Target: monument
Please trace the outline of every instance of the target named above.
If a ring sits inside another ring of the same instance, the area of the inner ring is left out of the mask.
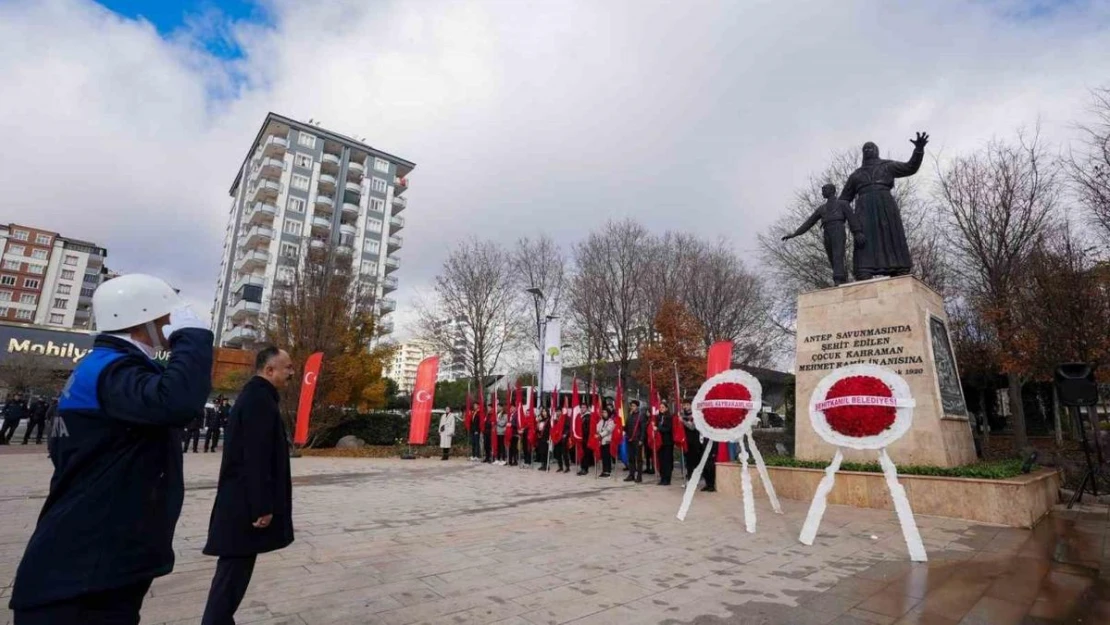
[[[834,284],[839,285],[847,282],[847,272],[844,264],[846,247],[844,228],[847,222],[853,234],[854,243],[857,249],[861,248],[865,242],[860,223],[848,202],[836,198],[836,187],[832,184],[825,184],[822,189],[822,195],[827,201],[816,209],[812,215],[794,232],[782,237],[782,242],[800,236],[810,230],[818,221],[822,222],[824,247],[833,272]]]
[[[799,459],[829,461],[834,451],[816,434],[806,412],[812,392],[825,373],[849,364],[873,364],[890,369],[906,380],[917,403],[911,430],[889,447],[889,455],[899,464],[927,465],[949,467],[976,461],[972,432],[948,330],[948,321],[942,297],[911,274],[913,266],[899,209],[891,192],[895,178],[913,175],[920,167],[928,135],[917,132],[912,159],[904,163],[881,159],[874,143],[864,144],[862,165],[848,177],[839,199],[854,204],[854,217],[862,234],[854,251],[854,282],[799,295],[797,317],[795,454]],[[873,457],[854,450],[845,450],[846,461],[873,462]],[[836,273],[835,259],[829,259]]]

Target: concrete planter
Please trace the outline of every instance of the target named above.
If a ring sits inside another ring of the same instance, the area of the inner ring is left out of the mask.
[[[1032,473],[1005,480],[900,475],[899,479],[905,488],[915,514],[947,517],[1013,527],[1031,528],[1052,509],[1059,497],[1060,475],[1056,470],[1042,469]],[[883,474],[840,471],[828,499],[829,504],[894,510]],[[825,471],[818,469],[767,467],[778,497],[810,502]],[[741,493],[739,463],[722,463],[717,465],[717,487],[719,491],[740,497]],[[760,480],[755,477],[752,465],[754,487],[758,497],[764,497]]]

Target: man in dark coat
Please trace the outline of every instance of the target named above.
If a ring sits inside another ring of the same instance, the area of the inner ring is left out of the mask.
[[[220,405],[222,405],[222,399],[217,399],[218,404],[214,408],[206,408],[205,423],[206,430],[205,435],[204,450],[206,453],[216,451],[220,437],[220,434],[222,426],[220,412]]]
[[[642,453],[647,433],[647,416],[643,413],[638,400],[632,400],[630,404],[630,410],[625,425],[624,437],[626,442],[629,467],[629,474],[623,481],[642,483],[643,469],[643,460]]]
[[[32,403],[29,410],[29,419],[27,427],[25,431],[22,444],[26,445],[28,444],[33,430],[37,428],[36,439],[36,444],[41,444],[48,408],[48,403],[43,397],[38,397]]]
[[[154,578],[171,573],[174,563],[173,536],[184,498],[180,431],[204,404],[211,389],[214,336],[166,283],[149,275],[129,274],[104,282],[93,295],[93,309],[100,331],[90,352],[81,359],[64,387],[48,441],[54,468],[48,495],[15,577],[10,604],[16,625],[138,623],[141,604]],[[159,348],[171,350],[165,368],[153,359]]]
[[[673,471],[674,460],[673,453],[674,449],[673,416],[664,400],[661,404],[661,410],[657,417],[656,426],[659,440],[658,461],[660,478],[657,484],[666,486],[670,485]]]
[[[201,428],[205,425],[205,410],[203,407],[196,412],[194,417],[190,422],[186,428],[182,451],[183,453],[187,452],[191,441],[193,454],[197,452]]]
[[[0,444],[9,444],[21,420],[27,417],[28,411],[26,403],[22,393],[16,392],[6,401],[3,410],[3,423],[0,427]]]
[[[268,345],[258,352],[255,363],[255,376],[245,385],[232,408],[227,428],[216,497],[211,516],[208,540],[203,552],[219,558],[201,625],[234,625],[234,615],[247,591],[258,554],[279,550],[294,542],[294,533],[291,512],[292,491],[286,432],[279,408],[279,390],[287,386],[295,372],[289,353]]]
[[[685,478],[688,482],[692,477],[694,471],[701,459],[704,448],[700,434],[697,430],[694,421],[690,401],[685,399],[682,404],[682,412],[681,417],[686,436],[687,445],[684,454],[686,473]]]

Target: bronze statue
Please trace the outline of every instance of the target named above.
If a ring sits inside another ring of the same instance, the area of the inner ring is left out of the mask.
[[[845,266],[846,237],[844,227],[846,221],[852,233],[857,252],[865,242],[860,223],[848,202],[836,198],[836,187],[832,184],[825,184],[822,189],[822,195],[827,201],[818,207],[814,212],[794,233],[782,237],[783,242],[808,232],[820,219],[824,233],[824,245],[833,273],[834,284],[839,285],[847,282],[847,272]]]
[[[855,251],[854,272],[856,280],[865,280],[877,276],[894,276],[907,275],[912,271],[913,265],[899,208],[891,192],[895,178],[911,176],[917,172],[922,163],[928,135],[919,131],[911,142],[916,147],[909,161],[902,162],[880,159],[878,147],[872,142],[864,143],[862,164],[849,177],[840,195],[840,201],[855,202],[854,212],[861,225],[865,245]]]

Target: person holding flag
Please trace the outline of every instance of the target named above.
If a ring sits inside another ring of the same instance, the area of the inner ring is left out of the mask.
[[[569,443],[569,429],[568,424],[569,416],[569,410],[567,406],[567,401],[565,397],[561,410],[557,408],[553,411],[551,433],[553,444],[553,452],[556,458],[559,468],[557,472],[570,472],[570,462],[568,449]],[[554,395],[551,401],[556,402]]]
[[[689,400],[683,400],[681,417],[683,434],[685,440],[684,457],[686,474],[685,478],[687,482],[692,478],[694,470],[699,462],[704,449],[700,435],[694,422],[691,404]]]
[[[532,447],[540,462],[539,471],[548,471],[549,464],[550,422],[550,413],[547,407],[541,407],[534,429],[534,439],[532,442]]]
[[[642,466],[643,460],[643,446],[646,435],[646,416],[641,409],[639,400],[631,400],[630,409],[625,425],[624,437],[627,444],[627,452],[630,471],[624,482],[632,482],[641,483],[643,474]]]
[[[672,429],[673,434],[674,446],[682,455],[679,456],[683,471],[685,476],[686,466],[685,455],[688,445],[686,432],[681,409],[681,392],[678,375],[677,364],[675,364],[675,383],[673,400]]]
[[[496,461],[496,452],[493,441],[494,439],[494,424],[496,416],[496,408],[495,401],[485,404],[484,396],[482,403],[485,407],[481,415],[483,444],[484,450],[484,458],[483,463],[492,464]]]
[[[587,439],[586,449],[587,463],[587,471],[598,462],[601,456],[601,445],[597,430],[597,426],[601,423],[602,419],[601,401],[595,385],[591,380],[591,392],[592,396],[591,409],[588,415],[587,424],[584,433]]]
[[[657,464],[660,477],[657,485],[670,486],[672,477],[674,460],[673,456],[674,444],[674,420],[666,401],[660,401],[656,427],[657,433]]]
[[[504,467],[507,463],[507,447],[506,443],[509,424],[509,411],[508,392],[506,392],[506,401],[497,414],[494,438],[494,452],[497,459],[496,464]],[[497,395],[494,391],[495,410],[497,410]]]
[[[520,453],[519,446],[522,416],[521,409],[520,387],[518,382],[515,389],[515,398],[510,406],[509,417],[509,422],[505,439],[506,445],[508,449],[508,462],[509,466],[518,466]],[[506,392],[506,403],[509,405],[510,398],[508,389]]]
[[[527,411],[524,417],[523,426],[522,444],[524,461],[525,465],[532,466],[533,462],[533,456],[537,440],[537,434],[536,430],[537,422],[535,406],[531,398],[529,398]]]
[[[599,478],[607,478],[611,476],[612,468],[612,453],[611,449],[614,433],[616,429],[613,419],[613,410],[609,407],[603,408],[602,419],[597,423],[595,439],[600,453],[602,464],[602,471]]]

